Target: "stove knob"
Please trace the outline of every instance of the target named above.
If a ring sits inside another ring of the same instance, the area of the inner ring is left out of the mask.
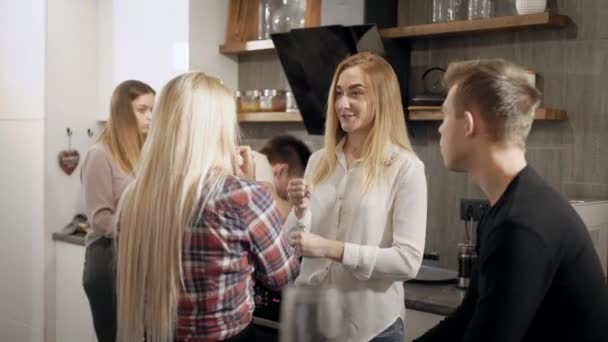
[[[256,305],[260,305],[262,302],[262,296],[256,294],[255,296],[254,294],[254,301]]]

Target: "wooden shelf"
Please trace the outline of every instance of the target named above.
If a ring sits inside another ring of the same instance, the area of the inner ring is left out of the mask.
[[[545,13],[496,17],[485,19],[456,21],[450,22],[397,27],[381,29],[380,32],[381,36],[387,38],[413,38],[422,37],[445,36],[470,33],[480,33],[494,31],[504,31],[529,28],[561,28],[567,26],[570,21],[568,16],[545,12]],[[274,46],[271,39],[264,40],[255,40],[240,42],[227,43],[219,47],[220,54],[235,55],[274,50]]]
[[[262,40],[255,40],[258,36],[259,24],[258,20],[261,0],[230,0],[228,7],[228,14],[225,40],[225,44],[219,47],[219,52],[223,54],[232,55],[245,54],[253,52],[266,51],[275,49],[270,39]],[[316,27],[321,25],[321,0],[307,0],[306,4],[304,22],[306,27]]]
[[[241,122],[301,122],[302,120],[301,116],[299,112],[258,112],[254,113],[238,113],[238,121]]]
[[[492,31],[503,31],[521,28],[559,28],[567,26],[570,20],[568,16],[560,15],[546,12],[544,13],[496,17],[484,19],[455,21],[451,22],[427,24],[380,29],[380,35],[386,38],[405,38],[454,35],[468,33],[476,33]]]
[[[438,121],[443,120],[443,114],[441,111],[441,107],[437,106],[410,106],[408,109],[408,117],[410,121]],[[544,108],[538,108],[535,116],[535,120],[540,121],[561,121],[567,118],[566,112],[558,109]]]
[[[443,120],[443,114],[440,106],[408,106],[408,119],[411,121],[430,121]]]
[[[220,46],[219,50],[221,54],[234,55],[243,54],[251,52],[255,52],[266,51],[274,50],[274,46],[271,39],[267,39],[265,40],[258,40],[242,42],[228,43]]]

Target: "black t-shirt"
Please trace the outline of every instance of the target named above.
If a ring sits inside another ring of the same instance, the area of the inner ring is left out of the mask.
[[[560,194],[545,183],[531,167],[527,166],[514,178],[498,201],[490,209],[479,224],[477,239],[478,264],[473,271],[471,285],[461,305],[447,318],[416,341],[434,341],[587,341],[608,342],[608,286],[600,262],[585,225],[571,206]]]

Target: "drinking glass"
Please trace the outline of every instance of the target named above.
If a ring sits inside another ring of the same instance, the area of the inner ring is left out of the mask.
[[[492,0],[469,0],[468,15],[469,20],[489,18],[492,13]]]
[[[448,0],[433,0],[432,17],[432,22],[434,23],[443,22],[447,21],[448,17]]]
[[[448,0],[447,11],[447,17],[448,21],[452,21],[465,20],[467,19],[467,8],[465,0]]]
[[[281,311],[280,342],[336,342],[346,340],[345,333],[341,294],[337,287],[325,286],[291,285],[284,290],[281,305]]]

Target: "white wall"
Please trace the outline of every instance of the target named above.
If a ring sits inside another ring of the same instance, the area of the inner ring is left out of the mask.
[[[43,86],[44,74],[44,35],[45,29],[44,22],[45,0],[26,0],[20,1],[0,0],[0,42],[2,49],[0,56],[0,118],[5,120],[26,119],[41,119],[44,115],[44,90]]]
[[[140,79],[158,90],[171,78],[189,68],[201,69],[219,77],[230,87],[235,88],[237,84],[237,61],[221,55],[217,51],[225,36],[228,1],[219,0],[152,0],[0,0],[0,165],[0,232],[4,240],[0,253],[0,341],[53,341],[55,333],[54,319],[56,282],[60,287],[62,279],[55,277],[55,254],[50,234],[59,230],[77,213],[83,210],[78,168],[71,176],[64,175],[57,165],[57,153],[67,147],[66,127],[73,129],[72,148],[79,150],[82,159],[93,140],[86,135],[89,128],[97,134],[100,127],[95,119],[107,115],[110,94],[115,85],[128,78]]]
[[[0,233],[3,239],[0,251],[0,311],[0,341],[43,341],[44,245],[44,220],[43,216],[44,194],[44,127],[45,105],[45,0],[0,0],[0,192]]]
[[[188,12],[189,4],[187,0],[134,0],[124,1],[119,0],[115,2],[114,25],[114,57],[115,65],[114,74],[115,80],[120,81],[131,78],[140,79],[157,89],[164,85],[173,76],[188,69],[188,54],[189,32]]]
[[[98,67],[97,72],[97,103],[95,117],[100,120],[107,119],[109,107],[109,101],[114,85],[113,77],[114,61],[113,55],[114,43],[113,39],[114,29],[113,27],[114,19],[113,13],[114,1],[106,0],[96,0],[97,4],[97,16],[96,20],[97,26],[97,63]]]
[[[105,0],[98,0],[98,67],[98,91],[97,118],[107,119],[109,105],[107,101],[116,85],[128,79],[135,79],[145,82],[159,92],[162,86],[175,76],[188,70],[189,66],[189,0]]]
[[[46,130],[46,211],[47,241],[46,309],[46,341],[53,341],[55,334],[55,310],[62,307],[55,303],[55,283],[59,287],[63,279],[55,278],[55,271],[66,265],[55,265],[55,253],[50,237],[52,233],[60,230],[76,213],[84,212],[78,168],[71,176],[65,175],[58,167],[57,154],[68,147],[67,127],[73,129],[72,147],[80,152],[82,162],[88,148],[95,140],[86,134],[89,128],[97,135],[102,126],[95,121],[108,116],[111,92],[118,83],[132,78],[141,80],[158,89],[172,77],[188,69],[188,2],[184,0],[128,0],[48,0],[47,96],[48,100]],[[181,58],[175,55],[179,48],[186,49]]]
[[[82,162],[88,148],[95,141],[87,135],[87,129],[98,131],[98,126],[95,120],[97,115],[96,106],[98,102],[98,23],[98,3],[107,2],[103,0],[47,0],[47,72],[46,76],[47,98],[45,149],[45,243],[46,254],[45,286],[45,311],[46,341],[54,341],[55,331],[55,284],[61,285],[66,279],[60,277],[56,280],[55,249],[51,237],[52,233],[59,231],[70,221],[76,213],[84,212],[79,175]],[[79,166],[71,175],[67,175],[59,168],[57,156],[60,151],[68,148],[67,127],[72,130],[71,148],[79,151],[81,158]],[[65,286],[82,290],[80,284],[65,284]]]
[[[219,78],[223,81],[225,85],[231,89],[237,89],[238,81],[238,61],[236,57],[230,57],[219,54],[219,46],[224,43],[227,24],[228,10],[229,1],[223,0],[190,0],[190,68],[194,70],[199,70]]]

